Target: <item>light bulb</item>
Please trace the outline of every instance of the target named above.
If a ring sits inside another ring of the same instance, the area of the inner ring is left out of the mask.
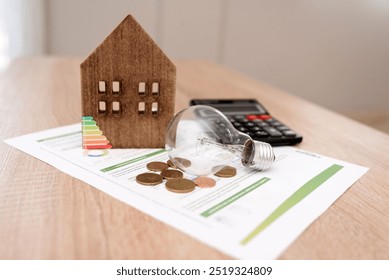
[[[198,176],[204,176],[218,171],[227,165],[242,165],[249,168],[254,168],[260,170],[264,170],[269,168],[275,159],[273,149],[270,144],[254,140],[249,136],[235,129],[229,120],[221,112],[214,108],[208,106],[199,105],[192,106],[180,112],[173,117],[167,128],[165,138],[165,147],[172,162],[180,169],[190,174]]]

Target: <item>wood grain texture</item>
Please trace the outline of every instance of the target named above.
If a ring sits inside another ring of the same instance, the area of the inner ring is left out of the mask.
[[[226,255],[170,227],[82,182],[62,173],[56,169],[1,142],[0,149],[0,259],[229,259]],[[304,140],[298,147],[369,167],[369,171],[347,191],[294,242],[282,255],[281,259],[389,259],[389,136],[337,114],[235,72],[207,62],[177,61],[177,85],[176,112],[186,107],[190,98],[256,98],[266,106],[271,113],[304,136]],[[29,58],[15,61],[0,78],[1,125],[0,130],[1,139],[22,135],[80,121],[80,97],[79,59],[65,58]]]
[[[100,129],[108,139],[114,148],[155,148],[164,147],[164,138],[167,125],[174,113],[176,70],[174,65],[163,52],[130,14],[121,22],[81,65],[81,80],[82,110],[83,116],[92,116]],[[120,102],[120,112],[113,113],[113,102]],[[158,114],[152,114],[151,106],[153,102],[158,103]],[[137,109],[139,103],[145,103],[145,112],[141,115]],[[139,94],[139,83],[145,83],[145,94]],[[119,92],[113,92],[113,82],[120,82]],[[156,96],[152,92],[152,84],[157,83],[159,88]],[[99,111],[99,101],[105,102],[107,110]],[[105,92],[99,92],[99,82],[105,82]]]

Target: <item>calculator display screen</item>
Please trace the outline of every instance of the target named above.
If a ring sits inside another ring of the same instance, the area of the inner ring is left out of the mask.
[[[263,108],[258,105],[260,104],[212,104],[211,106],[225,113],[234,113],[253,114],[263,114],[267,112],[263,109]]]

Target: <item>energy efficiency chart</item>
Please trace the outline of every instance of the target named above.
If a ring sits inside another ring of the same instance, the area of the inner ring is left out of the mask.
[[[100,129],[95,121],[92,116],[83,116],[82,119],[82,145],[84,149],[108,149],[112,148],[112,146],[106,137]]]

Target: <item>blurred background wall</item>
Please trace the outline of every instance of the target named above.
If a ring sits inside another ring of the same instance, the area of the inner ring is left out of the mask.
[[[0,0],[0,63],[21,55],[42,54],[83,57],[93,50],[122,19],[128,13],[133,14],[146,30],[170,57],[207,60],[224,65],[331,109],[345,114],[389,133],[389,0],[293,0],[123,0]]]

